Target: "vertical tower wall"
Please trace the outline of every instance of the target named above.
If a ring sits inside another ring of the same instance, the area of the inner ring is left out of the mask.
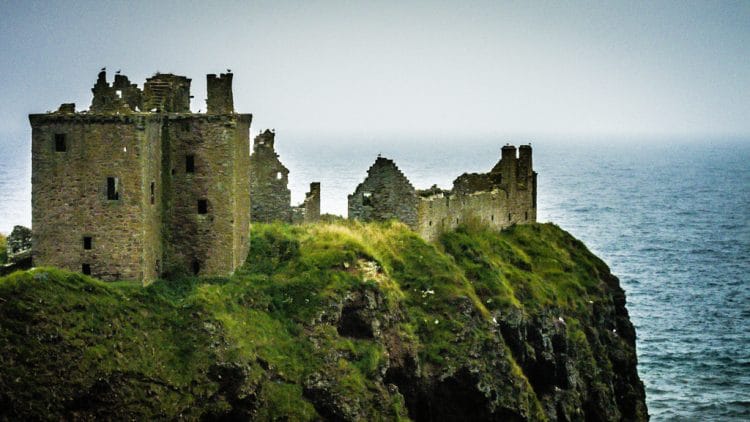
[[[29,116],[32,126],[32,205],[33,249],[35,265],[50,265],[81,272],[85,263],[93,276],[106,280],[149,280],[154,278],[155,257],[160,247],[158,240],[147,240],[150,244],[146,249],[147,238],[150,232],[158,231],[153,215],[155,208],[144,195],[153,172],[158,171],[158,158],[149,146],[158,135],[158,118],[95,115],[82,117],[77,115],[62,116],[50,114]],[[117,199],[108,199],[108,178],[116,178]],[[58,151],[57,139],[64,143],[64,151]],[[90,238],[90,249],[85,249],[84,237]]]
[[[218,77],[214,74],[207,75],[207,113],[212,114],[219,114],[234,113],[232,86],[233,73],[222,74]]]
[[[248,180],[247,163],[250,115],[201,115],[190,114],[170,116],[166,129],[168,140],[164,145],[168,156],[170,189],[166,194],[165,225],[167,271],[178,272],[187,269],[202,275],[217,275],[230,273],[243,261],[249,230],[248,220],[250,200],[247,193]],[[188,169],[188,156],[192,157],[193,169]],[[205,203],[205,209],[201,210],[201,201]]]

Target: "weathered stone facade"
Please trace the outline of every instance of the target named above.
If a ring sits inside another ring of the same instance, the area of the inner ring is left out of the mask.
[[[349,218],[367,221],[397,219],[405,223],[427,240],[436,240],[441,232],[453,230],[460,224],[471,219],[477,219],[493,227],[500,229],[511,225],[536,221],[536,174],[532,167],[532,148],[528,145],[521,146],[517,158],[515,146],[507,145],[502,148],[502,158],[489,173],[464,174],[455,179],[452,190],[443,190],[434,186],[430,189],[416,191],[392,161],[379,157],[368,171],[368,176],[349,198]]]
[[[291,206],[291,193],[287,186],[289,170],[282,164],[274,148],[275,134],[272,130],[265,130],[254,139],[253,152],[250,158],[250,195],[252,199],[251,218],[252,222],[271,222],[275,221],[299,223],[315,222],[319,220],[320,212],[320,182],[311,182],[310,189],[303,203],[297,206]]]
[[[391,219],[398,219],[413,228],[418,227],[418,208],[419,200],[414,187],[392,160],[379,156],[375,162],[368,170],[368,174],[365,180],[358,185],[354,193],[348,196],[348,218],[366,221],[383,221]]]
[[[250,194],[252,199],[251,214],[251,221],[256,222],[291,221],[291,193],[287,186],[289,170],[282,164],[274,148],[275,134],[272,130],[266,130],[254,138],[253,152],[250,158]]]
[[[303,203],[292,208],[292,222],[296,224],[311,223],[316,222],[320,220],[320,205],[321,197],[320,182],[312,182],[310,185],[310,191],[306,193]]]
[[[190,79],[172,74],[157,74],[147,80],[142,91],[123,75],[116,75],[114,84],[110,87],[102,70],[93,89],[94,96],[89,112],[76,112],[73,104],[65,104],[55,113],[29,115],[32,128],[32,210],[34,265],[51,265],[92,275],[105,280],[141,280],[146,283],[162,275],[187,271],[203,275],[228,274],[243,262],[248,249],[250,200],[247,191],[249,184],[249,131],[252,115],[234,113],[230,99],[216,99],[213,95],[226,95],[226,88],[209,94],[210,103],[225,104],[215,114],[190,113]],[[221,80],[228,81],[231,94],[231,76],[222,75]]]

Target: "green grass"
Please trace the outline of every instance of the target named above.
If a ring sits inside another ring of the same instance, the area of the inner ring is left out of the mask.
[[[436,376],[447,369],[470,365],[485,365],[477,351],[497,344],[491,321],[495,312],[512,309],[530,313],[551,307],[571,317],[587,312],[588,302],[602,295],[600,273],[607,272],[606,266],[570,235],[551,224],[518,225],[499,233],[474,225],[443,235],[438,245],[426,243],[401,223],[365,224],[343,221],[310,225],[254,224],[247,262],[231,277],[160,280],[144,288],[129,282],[108,283],[47,267],[0,277],[0,392],[0,400],[31,406],[18,413],[66,415],[74,398],[90,399],[110,390],[116,391],[114,402],[138,418],[199,418],[206,412],[221,414],[248,396],[257,403],[259,419],[315,420],[321,417],[304,388],[316,377],[323,377],[332,400],[351,400],[348,406],[373,419],[405,419],[404,397],[389,393],[381,381],[390,357],[382,337],[350,338],[339,334],[332,316],[352,295],[377,298],[373,313],[380,317],[382,329],[399,339],[401,349],[417,351],[422,377]],[[532,415],[541,415],[541,408],[524,375],[509,352],[499,351],[507,377],[513,378],[513,396],[526,397]],[[213,372],[228,365],[240,379],[238,388]],[[587,337],[572,323],[569,336],[584,347]]]

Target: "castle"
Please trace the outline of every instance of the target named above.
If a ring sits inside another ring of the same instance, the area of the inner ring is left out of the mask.
[[[74,104],[62,104],[56,112],[29,115],[32,131],[32,250],[34,265],[51,265],[108,280],[140,280],[145,283],[182,272],[206,276],[227,275],[243,263],[248,251],[251,222],[311,223],[320,220],[320,182],[313,182],[302,204],[292,207],[288,186],[288,171],[274,149],[275,132],[267,130],[255,137],[250,155],[249,131],[253,115],[234,112],[231,73],[207,76],[207,112],[190,112],[190,79],[183,76],[158,73],[147,79],[141,89],[118,72],[110,85],[103,68],[92,90],[93,97],[89,111],[76,112]],[[463,174],[454,181],[452,190],[431,189],[417,191],[392,160],[378,156],[365,179],[348,198],[349,218],[367,221],[399,219],[427,240],[436,240],[440,234],[474,218],[498,228],[536,220],[536,173],[532,170],[531,146],[516,147],[505,145],[500,162],[486,174]]]
[[[348,210],[349,218],[367,221],[382,221],[396,218],[405,223],[426,240],[435,241],[442,232],[454,230],[458,225],[471,219],[477,219],[494,228],[501,229],[517,223],[536,222],[537,173],[532,169],[532,150],[530,145],[522,145],[517,150],[512,144],[502,147],[501,160],[487,173],[465,173],[453,181],[453,190],[443,190],[435,186],[425,190],[416,190],[392,160],[379,156],[369,170],[366,178],[348,198]]]
[[[93,97],[89,112],[76,112],[74,104],[64,104],[54,113],[29,115],[32,131],[32,228],[33,258],[35,265],[51,265],[92,275],[105,280],[138,279],[146,283],[161,276],[184,271],[204,275],[228,274],[244,262],[248,249],[250,224],[249,169],[249,129],[253,115],[234,113],[231,73],[207,76],[207,113],[191,113],[190,108],[190,78],[171,74],[157,74],[147,79],[142,90],[119,73],[110,86],[103,69],[92,91]]]

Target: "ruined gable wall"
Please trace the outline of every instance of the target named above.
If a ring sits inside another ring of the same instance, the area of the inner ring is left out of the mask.
[[[239,115],[170,114],[166,129],[168,139],[165,143],[166,154],[165,161],[170,168],[168,175],[170,190],[166,192],[164,233],[168,244],[166,251],[167,271],[192,271],[195,262],[199,266],[199,275],[218,275],[232,272],[238,259],[234,257],[237,247],[235,243],[235,193],[239,182],[235,178],[239,146],[236,141],[243,138],[236,133],[249,125],[249,117],[244,118]],[[199,200],[207,200],[207,214],[199,214]],[[187,155],[194,156],[194,170],[191,174],[187,168]],[[247,119],[247,123],[237,123],[243,119]]]
[[[89,264],[93,276],[106,280],[134,280],[143,278],[143,254],[144,232],[142,158],[149,153],[143,149],[146,142],[146,124],[151,118],[141,115],[52,115],[30,115],[32,127],[32,220],[35,265],[51,265],[80,272],[84,263]],[[107,177],[118,177],[119,200],[114,201],[107,200]],[[55,134],[65,134],[66,152],[55,152]],[[84,250],[83,236],[92,236],[92,250]]]
[[[383,221],[396,218],[414,229],[418,227],[417,209],[419,201],[414,188],[405,176],[391,160],[379,158],[368,171],[368,175],[364,181],[358,185],[354,193],[348,196],[348,218],[366,221]]]
[[[273,147],[272,140],[270,144],[261,144],[264,140],[260,134],[255,141],[253,153],[250,157],[250,175],[251,219],[255,222],[268,222],[277,221],[288,222],[292,221],[291,210],[291,193],[288,187],[288,170],[281,162]]]

